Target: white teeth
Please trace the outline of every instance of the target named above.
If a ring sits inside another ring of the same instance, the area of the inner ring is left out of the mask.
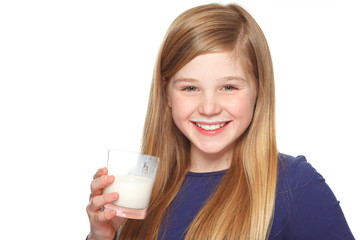
[[[211,125],[207,125],[198,123],[196,123],[197,126],[205,130],[210,131],[216,130],[220,128],[225,126],[227,124],[225,123]]]

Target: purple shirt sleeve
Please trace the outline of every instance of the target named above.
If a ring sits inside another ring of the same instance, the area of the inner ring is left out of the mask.
[[[315,240],[322,239],[331,240],[335,239],[344,240],[350,240],[354,239],[341,209],[340,204],[322,176],[306,161],[305,157],[301,156],[295,158],[281,154],[280,159],[279,175],[277,189],[277,193],[275,209],[274,221],[269,240],[291,239],[292,240]]]

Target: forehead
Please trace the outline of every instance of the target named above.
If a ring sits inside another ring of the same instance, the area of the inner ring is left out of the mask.
[[[244,67],[240,60],[231,52],[217,52],[201,55],[196,57],[179,70],[171,79],[185,78],[202,79],[207,79],[207,80],[223,78],[229,76],[237,76],[246,79],[246,75]]]

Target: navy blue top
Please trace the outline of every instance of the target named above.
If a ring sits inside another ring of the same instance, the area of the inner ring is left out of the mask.
[[[324,239],[329,240],[335,239],[344,240],[354,239],[343,214],[338,201],[331,190],[325,182],[324,178],[306,161],[305,157],[301,156],[295,158],[284,154],[280,154],[279,161],[279,171],[276,196],[274,220],[269,238],[269,240],[320,240]],[[164,217],[159,234],[159,239],[172,240],[183,239],[187,228],[191,223],[193,219],[221,181],[227,170],[208,173],[195,173],[189,172],[186,177],[184,183],[176,197],[170,206],[167,225]],[[165,232],[165,238],[162,237]]]

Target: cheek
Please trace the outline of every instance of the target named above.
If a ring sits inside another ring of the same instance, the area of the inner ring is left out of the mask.
[[[171,100],[172,107],[172,111],[173,119],[178,126],[179,121],[183,121],[189,118],[192,112],[192,109],[194,105],[194,103],[189,101],[184,100],[183,98],[174,96]]]
[[[180,104],[179,106],[173,105],[172,112],[172,117],[175,124],[180,131],[187,137],[188,137],[187,132],[188,127],[189,129],[189,123],[188,118],[189,120],[189,115],[185,108],[183,108]]]
[[[237,99],[237,100],[232,102],[231,105],[231,109],[232,113],[236,118],[243,119],[244,123],[246,122],[246,123],[250,122],[253,116],[253,114],[255,106],[255,98],[251,96],[252,97],[246,96],[242,96]]]

